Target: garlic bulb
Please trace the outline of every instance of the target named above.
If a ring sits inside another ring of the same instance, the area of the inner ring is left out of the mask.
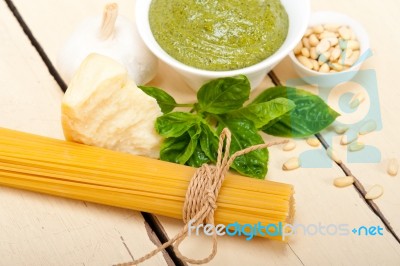
[[[156,75],[158,64],[157,58],[150,52],[141,39],[135,26],[127,19],[118,15],[118,8],[117,4],[113,3],[105,6],[103,16],[92,17],[85,20],[81,24],[71,36],[61,51],[58,57],[58,69],[65,82],[70,83],[72,77],[84,59],[91,53],[98,53],[112,58],[124,66],[127,70],[129,76],[139,85],[148,83]]]

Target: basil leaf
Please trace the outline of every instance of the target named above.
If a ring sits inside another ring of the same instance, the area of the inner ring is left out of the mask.
[[[162,136],[167,138],[172,137],[178,137],[186,132],[195,125],[200,123],[201,119],[199,115],[183,112],[172,112],[174,113],[169,113],[159,117],[156,120],[155,128],[158,133]]]
[[[299,89],[290,87],[282,86],[275,86],[277,87],[272,87],[267,89],[264,91],[253,100],[251,104],[255,104],[265,102],[278,98],[284,98],[294,100],[292,99],[297,98],[303,96],[313,96],[315,95],[311,93],[304,90]]]
[[[243,106],[244,102],[249,99],[250,89],[250,84],[246,76],[242,75],[234,77],[221,78],[213,80],[207,83],[200,88],[197,94],[198,103],[196,106],[199,111],[207,112],[214,114],[221,114],[238,109]]]
[[[249,120],[253,121],[257,129],[261,128],[266,125],[271,121],[281,116],[295,108],[296,104],[292,101],[284,98],[277,98],[267,102],[263,102],[249,105],[238,110],[232,113],[238,116],[241,116]]]
[[[228,127],[232,134],[232,139],[230,149],[230,154],[232,154],[251,146],[264,143],[263,139],[259,134],[253,122],[244,118],[225,115],[220,117],[220,121],[217,132],[220,134],[224,127]],[[241,174],[261,179],[264,179],[267,173],[268,167],[268,149],[259,149],[243,155],[236,158],[231,167]]]
[[[275,136],[288,137],[307,137],[319,132],[334,122],[339,114],[328,106],[320,97],[311,93],[299,89],[281,86],[268,89],[259,95],[251,104],[251,105],[270,101],[277,98],[286,98],[293,101],[295,103],[296,107],[284,115],[273,120],[262,128],[264,132]]]
[[[218,135],[215,132],[208,124],[204,123],[201,125],[202,131],[200,137],[200,145],[201,149],[204,153],[212,162],[216,162],[217,158],[218,147],[219,139]]]
[[[200,134],[200,130],[196,129],[196,127],[192,127],[189,131],[178,137],[173,137],[165,139],[161,146],[160,155],[160,160],[167,161],[180,164],[185,164],[190,158],[193,154],[197,147],[198,141]]]
[[[155,87],[143,86],[138,86],[141,90],[151,97],[155,98],[161,110],[164,114],[171,112],[176,106],[176,102],[172,96],[171,96],[163,90]]]
[[[207,156],[199,145],[197,145],[194,151],[194,152],[190,158],[187,163],[187,165],[198,168],[199,167],[206,163],[209,163],[210,161],[209,157]]]

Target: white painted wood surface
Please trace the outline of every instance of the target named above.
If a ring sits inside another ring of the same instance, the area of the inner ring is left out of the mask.
[[[0,187],[0,266],[17,266],[28,265],[32,266],[63,265],[109,265],[129,261],[156,246],[152,241],[157,240],[146,226],[141,214],[133,211],[109,207],[78,201],[69,200],[12,189]],[[60,103],[62,92],[37,53],[4,2],[0,2],[0,126],[56,138],[63,138],[60,122]],[[146,265],[167,265],[166,259],[160,254]]]
[[[301,234],[294,236],[288,244],[261,239],[249,241],[239,238],[222,237],[219,241],[219,251],[215,259],[208,265],[327,265],[398,265],[400,261],[400,244],[385,230],[383,236],[356,236],[352,233],[348,236],[305,236]],[[332,179],[343,174],[342,170],[335,165],[328,168],[302,169],[291,172],[281,172],[281,165],[289,157],[311,149],[303,140],[298,140],[298,148],[291,152],[283,152],[279,146],[270,149],[271,158],[268,179],[295,184],[297,205],[296,222],[308,225],[321,223],[323,225],[336,224],[348,224],[349,228],[364,226],[383,226],[382,223],[353,188],[338,189],[332,186]],[[361,21],[370,33],[372,47],[375,54],[363,67],[375,69],[378,76],[379,94],[381,98],[384,127],[382,131],[366,136],[365,141],[380,148],[384,159],[390,156],[399,156],[396,148],[400,147],[395,125],[397,111],[395,81],[396,73],[395,62],[399,57],[398,46],[400,39],[396,30],[396,15],[400,8],[400,4],[394,0],[365,2],[360,0],[350,2],[342,0],[333,2],[325,0],[312,0],[313,10],[335,10],[344,12]],[[69,34],[84,17],[99,13],[105,1],[57,1],[39,0],[35,1],[15,0],[14,2],[25,20],[53,63],[61,46]],[[366,187],[375,183],[380,183],[385,186],[386,191],[383,197],[376,202],[397,231],[400,223],[398,190],[400,177],[391,178],[383,173],[385,161],[378,164],[362,165],[349,164],[350,168]],[[180,78],[165,65],[161,65],[159,74],[152,84],[165,88],[178,99],[185,100],[194,99],[194,93],[183,84]],[[210,248],[210,240],[191,238],[182,245],[183,254],[199,258],[206,255]],[[296,77],[288,61],[284,60],[275,70],[281,81]],[[173,236],[183,225],[178,221],[163,217],[159,217],[168,235]],[[121,13],[133,21],[134,1],[118,1],[121,8]],[[82,253],[72,253],[70,260],[64,260],[59,265],[70,265],[87,257],[80,257]],[[85,245],[83,239],[74,239],[73,244],[67,244],[69,249],[75,250],[80,245]],[[94,232],[90,226],[81,230],[80,235],[90,236]],[[141,238],[136,244],[142,246],[142,254],[151,249],[150,245],[144,245]],[[92,254],[99,256],[108,256],[111,251],[104,249]],[[273,86],[267,77],[261,87]],[[47,134],[42,126],[38,126],[37,132]],[[153,259],[148,265],[156,265],[161,262]],[[52,255],[44,259],[55,260],[58,255]],[[335,146],[342,152],[345,147],[339,147],[335,138]],[[22,242],[16,242],[15,247],[24,246]],[[22,123],[35,128],[35,123]],[[27,253],[36,250],[27,246]],[[71,237],[71,233],[65,232],[65,238]],[[58,100],[61,95],[55,95],[52,99]],[[324,151],[319,147],[321,156],[325,156]],[[18,226],[13,227],[15,232],[19,232]],[[36,109],[29,107],[27,113]],[[44,15],[42,10],[50,10]],[[254,92],[252,97],[257,94],[259,90]],[[53,222],[49,221],[50,226],[54,226]],[[50,239],[44,243],[52,243]],[[109,232],[104,228],[105,235]],[[38,221],[38,227],[43,224]],[[77,221],[71,221],[72,226]],[[48,210],[46,205],[43,210]]]

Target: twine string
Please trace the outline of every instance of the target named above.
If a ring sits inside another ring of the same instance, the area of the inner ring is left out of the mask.
[[[174,248],[175,253],[178,258],[187,263],[196,264],[204,264],[209,262],[214,258],[217,253],[217,237],[214,220],[214,214],[217,207],[217,200],[221,186],[229,169],[233,162],[237,157],[251,152],[260,149],[287,142],[288,141],[281,141],[264,144],[255,145],[236,152],[231,156],[229,156],[231,139],[231,132],[226,127],[221,133],[219,139],[217,161],[216,166],[204,164],[197,169],[189,184],[183,208],[183,220],[185,224],[181,231],[171,239],[152,251],[142,257],[131,262],[115,265],[118,266],[130,266],[139,264],[149,259],[161,251],[175,243]],[[189,224],[196,226],[204,223],[212,225],[212,249],[209,255],[202,259],[195,259],[186,257],[180,252],[179,247],[182,242],[188,236]]]

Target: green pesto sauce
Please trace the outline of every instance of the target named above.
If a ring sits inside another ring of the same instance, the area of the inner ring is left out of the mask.
[[[287,35],[289,22],[287,14],[279,0],[152,0],[149,16],[151,29],[158,43],[166,52],[179,61],[188,65],[207,70],[234,70],[255,64],[265,59],[274,53],[283,43]]]

